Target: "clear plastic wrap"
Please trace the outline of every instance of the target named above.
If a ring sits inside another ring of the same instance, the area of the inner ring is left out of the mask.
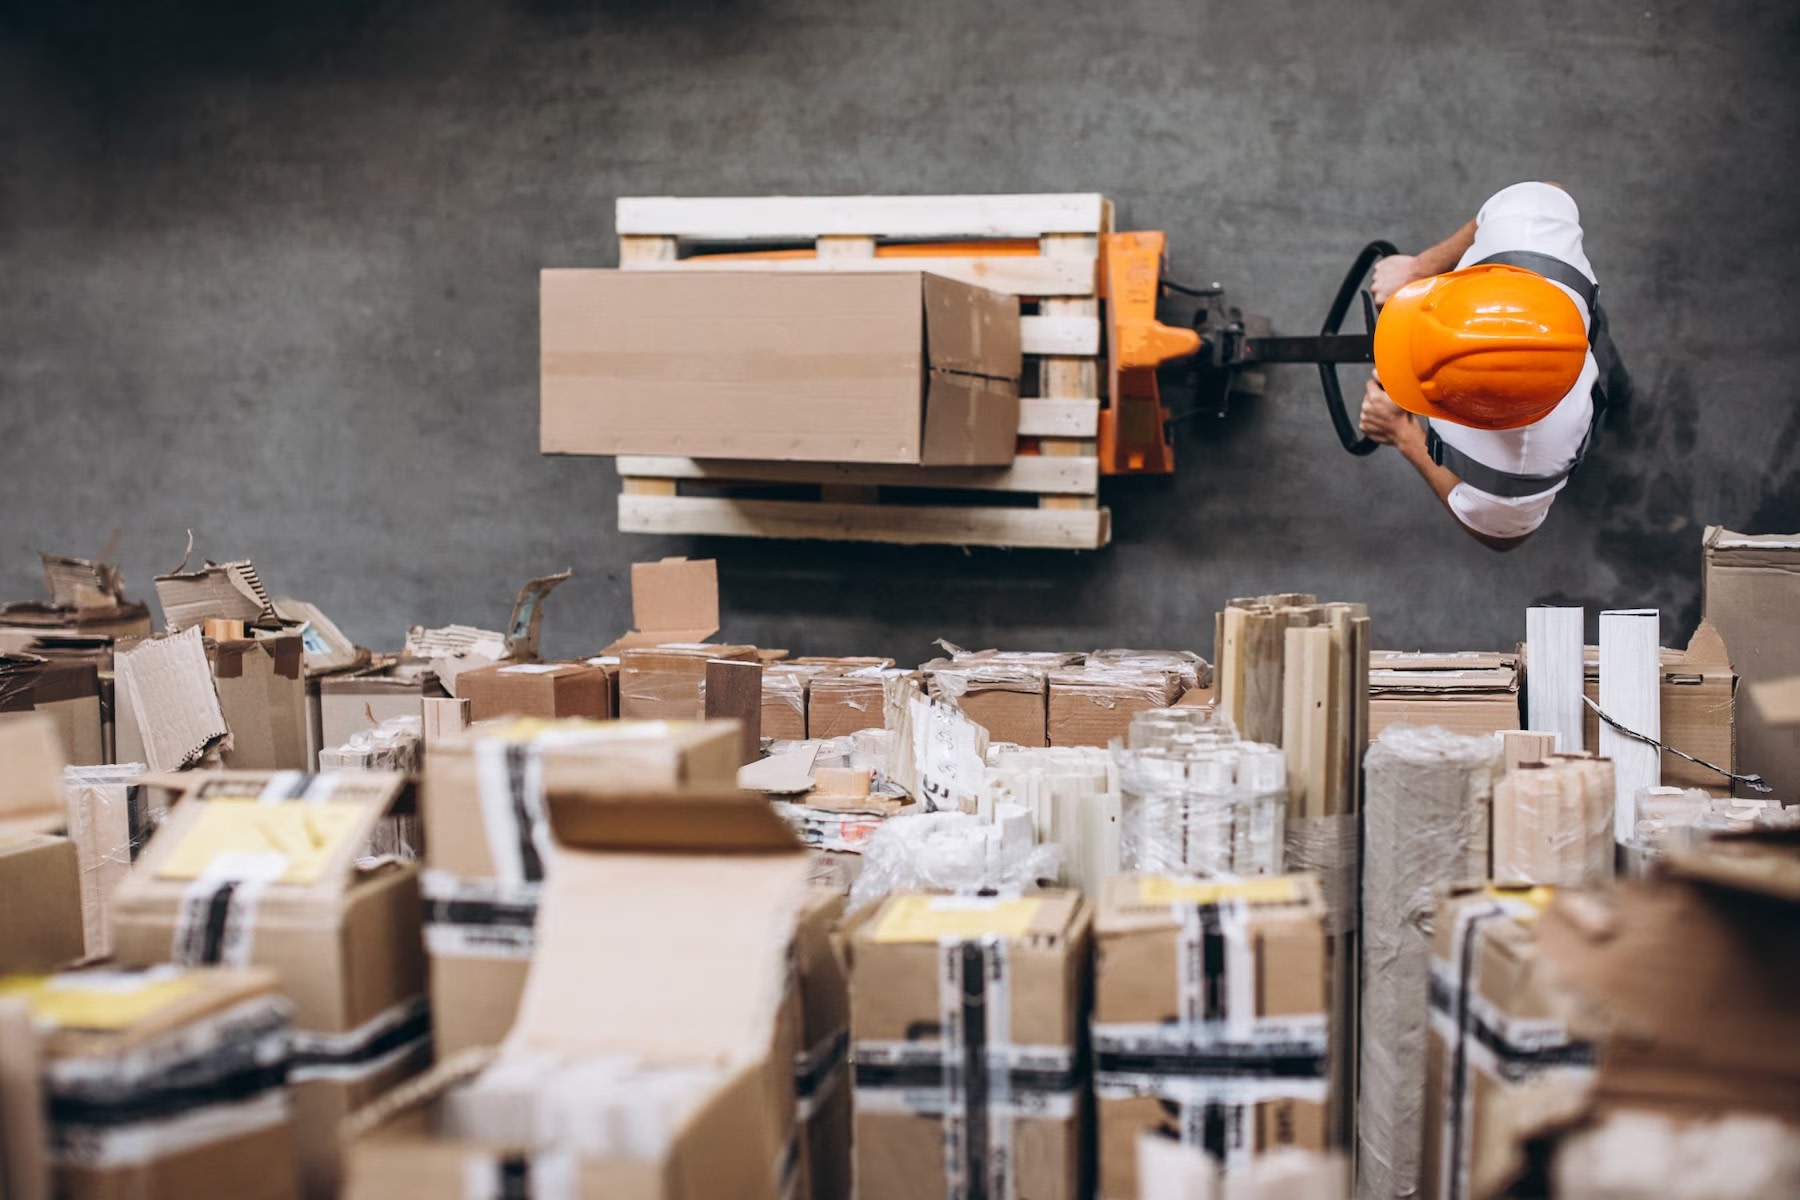
[[[1440,728],[1399,725],[1387,727],[1366,754],[1362,902],[1362,999],[1357,1117],[1359,1195],[1385,1198],[1413,1195],[1418,1183],[1425,1084],[1428,979],[1432,950],[1429,933],[1440,886],[1488,877],[1488,813],[1500,744],[1491,736],[1461,736]]]
[[[886,820],[863,845],[863,871],[851,890],[851,908],[857,908],[898,890],[934,890],[956,892],[1024,888],[1057,878],[1061,863],[1061,847],[1035,844],[1030,813],[1020,805],[999,805],[991,822],[974,815],[956,812],[904,814]]]
[[[1097,748],[1038,748],[996,747],[989,750],[980,812],[987,814],[1013,803],[1029,810],[1038,842],[1063,848],[1064,881],[1096,897],[1105,879],[1120,872],[1120,801],[1118,777],[1110,752]]]
[[[1208,710],[1172,708],[1146,711],[1134,718],[1124,747],[1115,748],[1121,796],[1121,864],[1123,870],[1216,877],[1274,876],[1284,871],[1286,810],[1288,803],[1285,759],[1279,747],[1239,741],[1229,720]]]
[[[1592,757],[1558,755],[1540,763],[1523,763],[1495,780],[1493,796],[1493,878],[1499,882],[1544,884],[1571,887],[1593,886],[1611,878],[1614,872],[1614,775],[1611,760]]]
[[[1636,804],[1637,820],[1633,838],[1624,845],[1625,872],[1629,877],[1641,878],[1671,853],[1722,832],[1741,832],[1755,829],[1791,828],[1800,822],[1800,809],[1785,808],[1776,800],[1718,797],[1704,790],[1656,787],[1639,789]]]
[[[69,837],[77,851],[86,955],[90,958],[105,957],[112,952],[111,895],[129,871],[131,863],[168,811],[162,805],[150,806],[152,790],[136,786],[136,780],[147,771],[143,763],[66,767],[63,776]]]

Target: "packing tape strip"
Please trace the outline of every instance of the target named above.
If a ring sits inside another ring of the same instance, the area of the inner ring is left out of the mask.
[[[550,839],[544,815],[544,791],[541,749],[528,742],[514,742],[493,738],[478,739],[474,747],[477,787],[483,824],[497,879],[504,883],[542,882]]]
[[[471,1153],[463,1159],[463,1200],[580,1200],[580,1174],[573,1154],[553,1151],[533,1154],[519,1153],[499,1155]]]
[[[252,962],[256,912],[262,891],[286,872],[290,859],[280,853],[228,851],[215,855],[204,871],[184,889],[173,930],[171,961],[182,966],[219,965],[244,968]]]
[[[826,1035],[810,1048],[795,1055],[794,1080],[798,1119],[803,1122],[811,1120],[824,1106],[841,1083],[848,1065],[849,1033],[846,1025]]]
[[[289,1078],[295,1085],[316,1080],[355,1081],[369,1078],[404,1060],[419,1059],[421,1067],[429,1059],[432,1037],[429,1001],[422,994],[390,1007],[355,1029],[343,1033],[331,1034],[297,1031],[293,1034],[293,1055]]]
[[[437,869],[426,869],[421,878],[424,901],[425,942],[428,952],[435,956],[529,960],[535,945],[535,925],[542,885],[524,882],[509,884],[496,880],[468,880]]]
[[[291,1049],[291,1004],[280,995],[264,994],[177,1029],[120,1057],[66,1059],[50,1064],[44,1074],[51,1124],[50,1155],[59,1164],[90,1168],[129,1167],[256,1131],[288,1120],[291,1110],[287,1080]]]

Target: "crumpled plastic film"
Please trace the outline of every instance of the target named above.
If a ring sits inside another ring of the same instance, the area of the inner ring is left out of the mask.
[[[1784,808],[1777,799],[1715,797],[1704,789],[1640,788],[1636,800],[1636,823],[1633,838],[1624,845],[1627,877],[1641,878],[1673,851],[1695,847],[1718,833],[1795,827],[1800,821],[1795,809]]]
[[[972,814],[953,812],[905,814],[887,819],[862,848],[862,873],[852,888],[850,902],[852,909],[874,901],[894,891],[916,889],[961,892],[1034,887],[1040,880],[1055,880],[1061,867],[1061,847],[1035,844],[1030,812],[1018,805],[998,805],[992,823]]]
[[[130,869],[132,862],[168,811],[161,805],[150,805],[151,791],[137,787],[135,782],[148,770],[143,763],[65,767],[63,777],[69,836],[77,851],[86,956],[99,958],[112,953],[111,895]]]
[[[1284,830],[1288,800],[1284,758],[1278,747],[1238,741],[1229,721],[1201,710],[1163,709],[1140,714],[1133,720],[1127,746],[1115,749],[1121,792],[1121,862],[1123,870],[1214,877],[1239,877],[1281,874],[1285,857]]]
[[[1358,926],[1359,895],[1357,887],[1360,840],[1357,814],[1331,816],[1289,820],[1286,827],[1284,870],[1289,873],[1312,873],[1319,876],[1326,905],[1325,931],[1329,936],[1353,932]]]
[[[1488,813],[1499,746],[1491,736],[1465,737],[1440,728],[1397,725],[1387,728],[1365,757],[1365,782],[1362,905],[1362,999],[1360,1041],[1360,1087],[1357,1106],[1359,1196],[1387,1198],[1413,1195],[1419,1181],[1432,920],[1437,889],[1446,884],[1487,878]]]

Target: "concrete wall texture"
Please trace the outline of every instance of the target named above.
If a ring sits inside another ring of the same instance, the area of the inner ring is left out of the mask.
[[[549,603],[547,650],[589,652],[629,625],[628,563],[673,552],[719,558],[728,637],[812,651],[928,656],[933,638],[1018,647],[1211,646],[1211,613],[1230,595],[1292,589],[1369,602],[1381,646],[1488,649],[1517,641],[1532,602],[1663,608],[1666,639],[1683,639],[1699,615],[1700,536],[1708,522],[1754,531],[1799,530],[1800,206],[1795,204],[1800,8],[1751,0],[1520,0],[1516,3],[1128,0],[1109,4],[838,0],[385,0],[243,5],[207,0],[22,0],[0,9],[0,597],[35,597],[37,550],[96,553],[116,527],[133,589],[178,562],[190,526],[204,556],[254,556],[272,588],[318,602],[365,645],[397,647],[409,622],[499,624],[522,579],[571,565],[577,577]],[[1357,461],[1338,449],[1309,368],[1273,371],[1268,394],[1225,419],[1185,425],[1176,477],[1109,484],[1116,544],[1092,555],[629,537],[614,531],[617,478],[608,459],[545,459],[536,452],[537,269],[615,263],[611,202],[619,195],[1101,191],[1117,199],[1120,227],[1168,230],[1175,278],[1225,282],[1236,301],[1294,332],[1312,331],[1354,249],[1378,235],[1415,250],[1449,232],[1498,187],[1527,177],[1559,180],[1579,199],[1615,329],[1641,393],[1630,430],[1608,439],[1531,544],[1503,558],[1466,539],[1394,453]]]

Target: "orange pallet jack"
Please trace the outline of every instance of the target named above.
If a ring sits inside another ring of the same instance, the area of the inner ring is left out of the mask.
[[[1362,284],[1377,259],[1396,251],[1389,241],[1372,241],[1357,257],[1339,289],[1318,336],[1271,336],[1263,322],[1226,305],[1221,288],[1192,289],[1165,280],[1166,235],[1161,232],[1126,232],[1102,237],[1102,288],[1108,386],[1098,425],[1101,472],[1112,475],[1170,473],[1174,470],[1173,416],[1162,401],[1163,376],[1175,366],[1200,404],[1223,414],[1240,372],[1270,363],[1310,363],[1318,366],[1330,416],[1343,447],[1356,456],[1371,453],[1378,445],[1363,437],[1344,404],[1337,366],[1373,362],[1374,301]],[[1158,317],[1172,290],[1200,300],[1187,326],[1166,324]],[[1360,293],[1366,328],[1362,335],[1340,333],[1345,316]]]

